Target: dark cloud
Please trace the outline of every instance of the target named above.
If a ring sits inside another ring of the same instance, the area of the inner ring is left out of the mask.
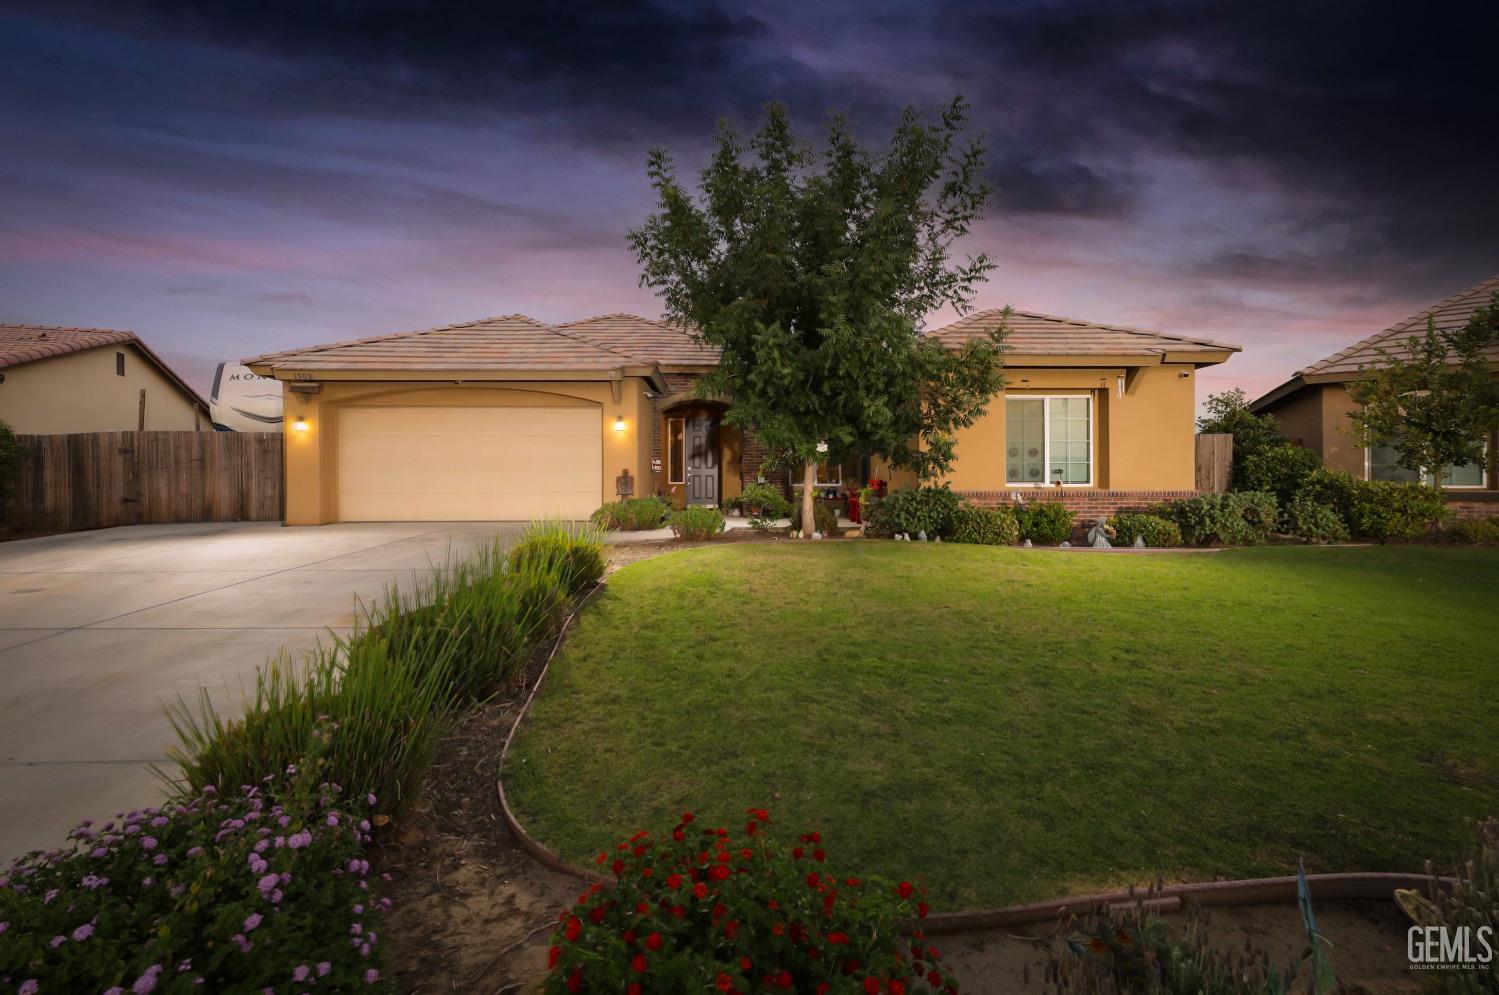
[[[1126,214],[1136,205],[1139,183],[1133,175],[1114,176],[1080,162],[1063,158],[1050,159],[1034,157],[1003,161],[992,169],[989,177],[996,190],[996,210],[1001,215],[1012,212],[1052,213],[1097,217],[1114,217]]]

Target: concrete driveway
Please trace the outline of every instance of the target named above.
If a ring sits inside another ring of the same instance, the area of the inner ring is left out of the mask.
[[[467,555],[476,541],[516,534],[519,523],[385,523],[286,528],[274,523],[217,523],[117,528],[0,544],[0,861],[30,849],[58,846],[82,817],[107,818],[121,810],[152,803],[162,792],[148,765],[161,762],[174,738],[160,706],[164,699],[195,696],[200,685],[228,704],[253,680],[254,669],[282,647],[300,652],[353,624],[356,597],[372,601],[391,581],[408,581],[431,564]]]

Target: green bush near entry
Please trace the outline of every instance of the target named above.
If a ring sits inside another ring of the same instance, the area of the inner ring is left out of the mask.
[[[995,509],[961,506],[953,515],[949,536],[951,542],[990,545],[1010,545],[1019,541],[1019,525],[1012,509],[1005,507]]]
[[[1452,516],[1438,487],[1420,483],[1398,483],[1379,481],[1362,481],[1357,488],[1353,502],[1351,526],[1353,533],[1383,542],[1393,539],[1412,539],[1420,537],[1449,520]]]
[[[1286,533],[1309,542],[1339,542],[1348,539],[1349,531],[1344,520],[1332,506],[1318,502],[1305,492],[1295,496],[1282,512],[1281,527]]]
[[[661,497],[652,496],[627,499],[608,503],[593,512],[592,520],[598,527],[608,530],[631,531],[652,530],[661,527],[671,510],[670,505]]]
[[[923,531],[932,539],[950,532],[953,517],[961,504],[958,497],[947,485],[904,489],[890,492],[877,502],[867,519],[870,534],[884,536],[907,534],[914,537]]]
[[[704,506],[690,506],[673,513],[669,521],[670,527],[678,539],[699,541],[711,539],[723,530],[725,522],[723,514],[716,508]]]
[[[1168,505],[1170,512],[1186,543],[1197,546],[1250,546],[1264,543],[1277,522],[1277,502],[1273,494],[1262,492],[1233,492],[1222,494],[1205,494]]]
[[[1021,537],[1041,544],[1056,545],[1071,538],[1074,522],[1074,513],[1060,502],[1048,501],[1038,501],[1019,508],[1016,512]]]
[[[1152,514],[1120,513],[1110,518],[1109,523],[1116,531],[1115,546],[1132,546],[1137,538],[1143,537],[1146,546],[1152,548],[1180,547],[1183,543],[1180,529],[1172,520]]]

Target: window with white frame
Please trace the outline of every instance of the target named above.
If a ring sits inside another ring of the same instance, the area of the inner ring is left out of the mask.
[[[1065,485],[1091,485],[1093,460],[1091,427],[1092,399],[1088,395],[1006,397],[1006,484],[1014,486],[1044,486],[1060,482]]]
[[[1429,471],[1417,472],[1399,465],[1399,449],[1394,446],[1375,446],[1366,450],[1367,479],[1376,481],[1407,482],[1423,481],[1428,484],[1434,484],[1437,478]],[[1447,488],[1481,488],[1485,486],[1484,468],[1480,463],[1470,463],[1447,468],[1441,473],[1441,486]]]
[[[824,460],[818,463],[816,468],[815,487],[838,487],[842,485],[843,477],[843,465]],[[803,485],[800,473],[792,473],[791,485],[793,489],[799,488]]]

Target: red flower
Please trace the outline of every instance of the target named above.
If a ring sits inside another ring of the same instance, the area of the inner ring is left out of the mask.
[[[880,992],[881,986],[879,980],[873,977],[866,977],[863,986],[865,992],[869,995],[876,995]]]
[[[548,969],[554,969],[559,961],[561,949],[558,945],[553,945],[549,948],[548,955]]]
[[[901,899],[909,899],[914,891],[913,885],[907,881],[901,881],[897,887],[897,893]]]
[[[716,976],[715,985],[718,990],[722,992],[727,992],[731,990],[733,986],[733,977],[721,972]]]
[[[697,882],[693,888],[693,893],[695,897],[701,900],[706,898],[708,894],[708,888],[706,884],[702,882]]]
[[[816,995],[826,995],[830,989],[830,984],[826,981],[819,983],[816,989]]]
[[[638,934],[636,930],[632,927],[622,934],[622,938],[627,945],[630,945],[634,943]]]
[[[625,862],[621,859],[616,859],[612,865],[612,871],[617,876],[621,876],[625,867]]]
[[[643,987],[637,982],[633,982],[626,988],[626,995],[643,995]]]
[[[682,876],[676,872],[667,877],[666,882],[669,888],[676,890],[681,888],[683,881]]]
[[[789,971],[783,970],[776,975],[775,982],[777,987],[786,990],[792,989],[793,984],[793,980]],[[829,986],[826,982],[819,985],[818,992],[826,992]]]
[[[734,920],[727,920],[724,925],[724,931],[726,936],[731,940],[736,938],[740,927],[739,923]]]
[[[942,982],[942,977],[939,971],[932,969],[927,973],[927,983],[934,989],[938,988]]]
[[[569,992],[576,993],[582,991],[583,982],[582,969],[579,967],[573,970],[566,982],[566,987]]]
[[[658,932],[653,932],[645,939],[645,944],[648,949],[652,951],[659,951],[662,945],[663,941],[662,935]]]
[[[710,876],[713,880],[720,881],[726,880],[730,875],[730,869],[723,864],[715,864],[710,871]]]
[[[589,921],[596,925],[603,921],[605,913],[603,906],[595,906],[587,913]]]
[[[575,916],[569,916],[566,923],[565,930],[565,937],[570,942],[576,941],[581,933],[582,925],[581,921]]]
[[[906,995],[906,989],[904,984],[900,980],[892,979],[888,985],[890,995]]]
[[[817,888],[819,884],[820,880],[819,876],[815,871],[807,875],[805,880],[809,888]]]
[[[689,824],[694,821],[694,815],[690,812],[683,812],[681,819],[682,823]]]
[[[740,958],[741,969],[745,972],[749,972],[752,967],[752,962],[749,957],[745,956]]]
[[[674,841],[680,842],[685,839],[685,834],[682,829],[678,828],[679,829],[674,829],[672,834]]]
[[[677,905],[671,907],[670,914],[675,918],[684,918],[686,914],[686,910],[684,906]]]
[[[814,849],[813,853],[813,857],[816,861],[821,862],[825,861],[825,851],[820,847]]]
[[[786,928],[784,923],[777,922],[772,925],[772,934],[778,936],[784,935]]]
[[[929,909],[927,903],[923,902],[917,902],[917,913],[919,918],[925,918],[928,914]]]
[[[826,939],[829,944],[834,946],[845,945],[849,942],[849,938],[847,934],[841,931],[836,931],[827,935]]]
[[[632,970],[636,973],[644,973],[647,969],[647,961],[644,954],[640,953],[633,958],[630,965]]]
[[[650,906],[647,902],[643,901],[637,904],[635,910],[638,915],[644,916],[648,914],[650,910]]]

